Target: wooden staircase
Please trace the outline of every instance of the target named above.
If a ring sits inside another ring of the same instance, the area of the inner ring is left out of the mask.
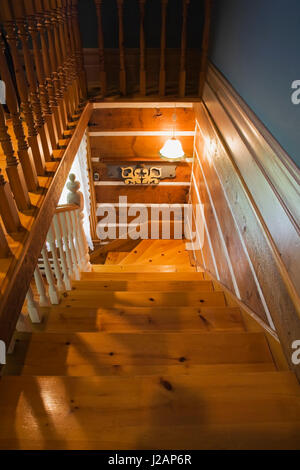
[[[197,271],[190,263],[183,241],[143,241],[129,253],[107,253],[106,264],[93,266],[93,273],[82,273],[81,281],[73,282],[73,290],[63,295],[60,305],[44,308],[44,323],[32,326],[30,332],[18,333],[15,350],[3,373],[0,383],[0,448],[7,449],[300,449],[300,389],[294,374],[279,365],[265,331],[249,329],[244,312],[228,303],[228,298],[205,273]]]

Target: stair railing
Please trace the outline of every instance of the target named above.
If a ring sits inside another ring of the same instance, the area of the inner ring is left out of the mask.
[[[63,293],[72,289],[72,280],[80,280],[81,272],[90,272],[91,268],[88,245],[86,239],[83,226],[83,196],[79,189],[80,184],[75,179],[75,175],[70,175],[70,180],[67,186],[71,191],[68,195],[68,204],[59,206],[57,208],[50,227],[29,289],[26,298],[27,313],[32,323],[40,323],[42,319],[40,307],[45,307],[59,304]]]

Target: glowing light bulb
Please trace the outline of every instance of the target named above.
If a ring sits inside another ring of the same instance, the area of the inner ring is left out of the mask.
[[[167,140],[164,145],[160,152],[161,157],[166,159],[169,160],[177,160],[181,159],[185,157],[185,154],[183,150],[181,142],[174,137],[172,138]]]

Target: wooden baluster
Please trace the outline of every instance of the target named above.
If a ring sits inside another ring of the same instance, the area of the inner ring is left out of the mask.
[[[80,269],[80,271],[85,271],[85,254],[81,241],[80,234],[79,230],[80,230],[76,213],[76,211],[71,211],[70,215],[73,229],[73,236],[75,240],[75,244],[78,261]]]
[[[123,16],[123,1],[125,0],[117,0],[118,15],[119,33],[119,42],[120,64],[120,91],[122,95],[126,95],[127,86],[126,85],[126,79],[125,56],[124,39]]]
[[[78,14],[78,0],[70,0],[71,2],[72,22],[73,24],[74,36],[76,44],[76,55],[77,59],[78,69],[80,73],[80,86],[81,96],[82,100],[86,100],[87,96],[87,79],[86,72],[84,64],[84,57],[80,31],[79,27]]]
[[[34,296],[32,288],[30,287],[26,296],[27,304],[28,314],[32,323],[41,323],[42,317],[37,303],[34,298]]]
[[[204,27],[202,44],[201,59],[200,73],[199,82],[199,88],[198,95],[202,98],[206,78],[207,68],[208,53],[210,38],[211,23],[212,7],[212,0],[205,0],[205,20]]]
[[[66,38],[61,35],[64,22],[56,8],[57,4],[56,0],[45,0],[48,2],[49,16],[53,26],[53,32],[57,59],[58,71],[62,91],[64,99],[64,126],[67,127],[68,118],[70,119],[74,111],[74,99],[72,91],[72,80],[73,82],[72,70],[70,66],[70,52],[67,48]]]
[[[83,223],[84,215],[81,209],[76,212],[79,230],[79,237],[80,243],[83,249],[84,253],[85,266],[83,270],[86,272],[90,272],[92,271],[92,267],[90,261],[89,250],[88,245],[84,231],[83,227]]]
[[[68,116],[66,104],[64,97],[64,86],[63,79],[59,72],[60,68],[60,47],[56,22],[56,18],[54,17],[54,13],[50,6],[50,0],[41,0],[43,5],[44,13],[44,21],[46,26],[49,48],[52,71],[57,100],[60,108],[62,121],[62,133],[67,128]]]
[[[60,303],[59,302],[59,295],[55,282],[51,266],[49,261],[47,248],[45,244],[41,252],[43,260],[46,278],[48,283],[49,289],[49,296],[51,303],[55,305]]]
[[[39,34],[37,17],[35,15],[34,4],[34,0],[20,0],[24,2],[25,11],[27,16],[28,28],[32,41],[35,65],[39,87],[39,92],[43,114],[48,128],[52,149],[56,148],[59,138],[55,120],[54,111],[48,90],[46,77],[44,67],[43,59],[40,48],[39,41]]]
[[[187,38],[187,22],[188,10],[190,2],[190,0],[183,0],[183,21],[182,26],[181,49],[180,67],[179,86],[179,97],[183,98],[185,96],[186,88],[186,60]]]
[[[63,273],[63,279],[66,290],[69,291],[72,289],[71,282],[70,277],[71,279],[72,273],[68,271],[68,267],[67,263],[66,256],[63,246],[63,236],[61,227],[59,221],[58,215],[56,214],[55,214],[53,219],[53,223],[55,234],[56,239],[59,251],[61,264]]]
[[[75,32],[73,26],[73,21],[72,4],[71,0],[55,0],[59,2],[62,1],[67,3],[67,22],[70,40],[70,43],[72,55],[72,64],[74,79],[75,102],[75,111],[78,107],[80,102],[80,82],[77,67],[76,44]]]
[[[80,247],[82,255],[83,262],[80,263],[84,266],[82,271],[91,271],[90,259],[89,254],[88,246],[85,235],[83,227],[83,222],[84,216],[83,212],[84,202],[83,194],[79,191],[80,187],[80,183],[76,180],[76,176],[73,174],[69,174],[69,181],[67,185],[68,190],[70,191],[67,196],[67,200],[68,204],[73,204],[79,206],[79,211],[76,211],[76,228],[78,239],[78,243]]]
[[[11,254],[7,240],[3,229],[1,223],[0,224],[0,259],[6,258],[10,256]]]
[[[71,103],[72,101],[72,96],[71,92],[70,87],[72,81],[71,79],[70,72],[67,66],[68,62],[68,56],[67,47],[65,39],[65,19],[61,0],[51,0],[51,4],[55,11],[57,22],[59,39],[61,47],[61,72],[64,83],[64,87],[65,91],[64,93],[66,104],[67,112],[69,117],[71,118],[73,111]]]
[[[69,239],[66,218],[64,213],[63,212],[58,214],[59,220],[61,227],[62,231],[62,235],[65,249],[66,259],[67,265],[68,267],[69,279],[74,279],[76,278],[73,266],[71,251],[69,243]]]
[[[161,97],[165,96],[166,90],[166,26],[167,10],[168,0],[162,0],[161,13],[161,51],[160,64],[159,87],[159,94]]]
[[[146,0],[139,0],[140,10],[140,92],[142,96],[146,95],[146,79],[145,56],[145,6]]]
[[[38,266],[37,266],[34,273],[34,278],[37,289],[39,296],[39,305],[43,307],[47,307],[50,303],[46,291],[44,280],[40,270]]]
[[[98,30],[98,41],[99,55],[100,77],[100,91],[101,97],[105,97],[106,93],[106,85],[107,87],[106,79],[105,62],[104,39],[103,33],[102,16],[102,6],[103,0],[95,0],[96,10],[97,14]]]
[[[75,280],[80,280],[80,275],[79,264],[80,260],[77,258],[77,254],[74,242],[72,226],[70,214],[71,213],[67,212],[65,214],[67,226],[69,243],[70,248],[71,252],[71,256],[73,267],[73,271],[75,275]]]
[[[13,61],[17,84],[22,106],[28,130],[28,138],[33,154],[36,170],[38,175],[45,175],[45,161],[42,144],[41,140],[35,125],[34,117],[29,95],[26,77],[20,59],[16,29],[11,9],[11,4],[9,0],[2,0],[1,10],[5,31],[6,29],[6,36],[10,49]]]
[[[29,36],[25,19],[25,12],[23,2],[19,0],[13,0],[12,4],[13,12],[15,16],[17,29],[16,30],[22,46],[23,53],[28,84],[29,84],[30,95],[30,99],[35,117],[35,122],[37,130],[40,136],[45,160],[49,162],[52,158],[52,148],[47,124],[46,124],[43,116],[37,78],[35,74],[34,65],[28,42]]]
[[[55,120],[57,135],[59,140],[63,135],[64,129],[60,105],[57,98],[56,88],[57,84],[57,78],[55,75],[55,81],[52,71],[52,67],[54,59],[52,54],[50,54],[50,45],[49,38],[51,41],[51,35],[48,39],[48,21],[46,26],[44,12],[44,8],[42,4],[42,0],[25,0],[25,6],[28,6],[28,12],[34,11],[37,22],[37,28],[40,34],[41,48],[41,52],[45,74],[48,93],[49,95],[49,104],[53,112]]]
[[[5,179],[0,169],[0,214],[5,228],[8,233],[17,232],[21,226],[21,224],[16,204],[9,184]]]
[[[31,148],[30,149],[26,140],[22,121],[20,115],[18,102],[15,89],[7,63],[5,55],[5,46],[1,33],[0,35],[0,74],[6,85],[6,100],[9,110],[18,146],[18,154],[28,188],[31,191],[36,191],[38,187],[38,180],[35,165]]]
[[[59,291],[63,291],[65,290],[65,286],[63,282],[63,278],[60,264],[57,253],[57,249],[55,241],[56,241],[55,234],[53,226],[50,226],[50,228],[47,235],[47,241],[49,244],[54,266],[54,271],[57,282],[57,286]]]
[[[17,157],[15,156],[13,147],[6,123],[4,111],[2,105],[0,105],[0,141],[6,160],[6,172],[10,185],[12,191],[18,208],[21,211],[28,209],[31,205],[27,187],[24,176],[22,168],[18,161]]]

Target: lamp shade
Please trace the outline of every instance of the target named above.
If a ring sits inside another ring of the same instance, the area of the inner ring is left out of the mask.
[[[167,140],[160,152],[161,157],[170,160],[176,160],[184,158],[185,154],[183,150],[181,142],[174,137],[172,138]]]

